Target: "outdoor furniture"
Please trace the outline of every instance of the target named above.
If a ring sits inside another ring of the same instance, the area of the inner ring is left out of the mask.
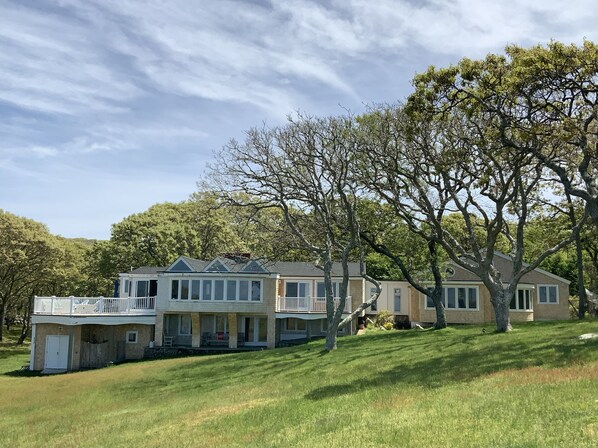
[[[173,346],[173,342],[174,338],[171,336],[164,336],[164,347],[171,347]]]

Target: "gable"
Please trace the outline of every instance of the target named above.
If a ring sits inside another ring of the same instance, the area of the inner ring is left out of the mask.
[[[268,272],[260,263],[254,260],[253,260],[249,262],[241,269],[241,272],[252,273],[264,273]]]
[[[167,270],[167,272],[194,272],[194,271],[181,257],[180,259],[173,263]]]
[[[217,259],[213,260],[204,270],[204,272],[230,272],[229,268],[224,264],[217,258]]]

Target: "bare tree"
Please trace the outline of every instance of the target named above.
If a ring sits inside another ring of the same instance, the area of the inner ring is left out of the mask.
[[[418,208],[417,200],[424,200],[427,204],[427,210],[434,210],[437,222],[442,222],[450,196],[442,186],[442,177],[433,173],[428,166],[420,164],[412,146],[408,145],[407,134],[408,130],[407,119],[402,106],[398,105],[394,107],[383,106],[373,110],[359,121],[367,143],[362,148],[362,162],[359,167],[359,172],[363,185],[373,193],[376,199],[389,206],[394,216],[394,225],[406,224],[410,231],[425,242],[427,254],[423,263],[414,264],[409,262],[410,256],[406,251],[412,252],[414,248],[395,249],[370,228],[363,230],[361,236],[375,251],[386,256],[394,262],[407,282],[418,291],[432,298],[436,313],[435,328],[439,329],[447,326],[442,296],[443,281],[440,251],[440,237],[436,228],[428,225],[426,215]],[[438,188],[430,188],[428,182],[436,183]]]
[[[281,210],[289,230],[301,247],[311,252],[316,258],[323,271],[326,295],[326,307],[328,326],[326,340],[326,350],[335,350],[337,331],[349,323],[378,298],[380,291],[379,283],[366,273],[362,247],[359,236],[360,230],[356,211],[360,187],[353,177],[358,146],[362,143],[352,117],[313,118],[299,114],[296,118],[289,117],[286,126],[271,128],[253,128],[246,133],[246,140],[242,143],[233,140],[217,154],[217,162],[212,171],[212,175],[221,190],[239,205],[253,207],[260,210],[275,208]],[[349,261],[353,256],[359,259],[362,277],[376,285],[377,292],[343,319],[343,312],[348,295],[349,277]],[[340,285],[340,301],[335,304],[332,284],[333,264],[336,260],[341,263],[343,275]],[[245,199],[241,204],[236,199],[242,193]]]

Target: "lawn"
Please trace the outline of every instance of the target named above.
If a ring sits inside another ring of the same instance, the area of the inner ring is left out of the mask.
[[[28,360],[27,351],[3,345],[0,349],[0,446],[23,446],[230,447],[384,447],[388,446],[523,447],[597,447],[598,340],[579,341],[577,335],[598,331],[596,320],[584,322],[567,322],[518,324],[510,334],[495,334],[489,325],[484,333],[481,326],[454,327],[443,330],[374,332],[340,339],[338,351],[325,355],[321,341],[297,347],[249,353],[130,363],[98,370],[46,377],[27,376],[15,371]]]

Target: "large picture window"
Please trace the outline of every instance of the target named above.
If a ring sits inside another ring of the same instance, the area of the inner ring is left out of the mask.
[[[446,309],[451,310],[451,309],[460,310],[478,310],[478,287],[454,286],[442,287],[441,301]],[[426,298],[426,308],[430,309],[434,308],[433,300],[429,294]]]

